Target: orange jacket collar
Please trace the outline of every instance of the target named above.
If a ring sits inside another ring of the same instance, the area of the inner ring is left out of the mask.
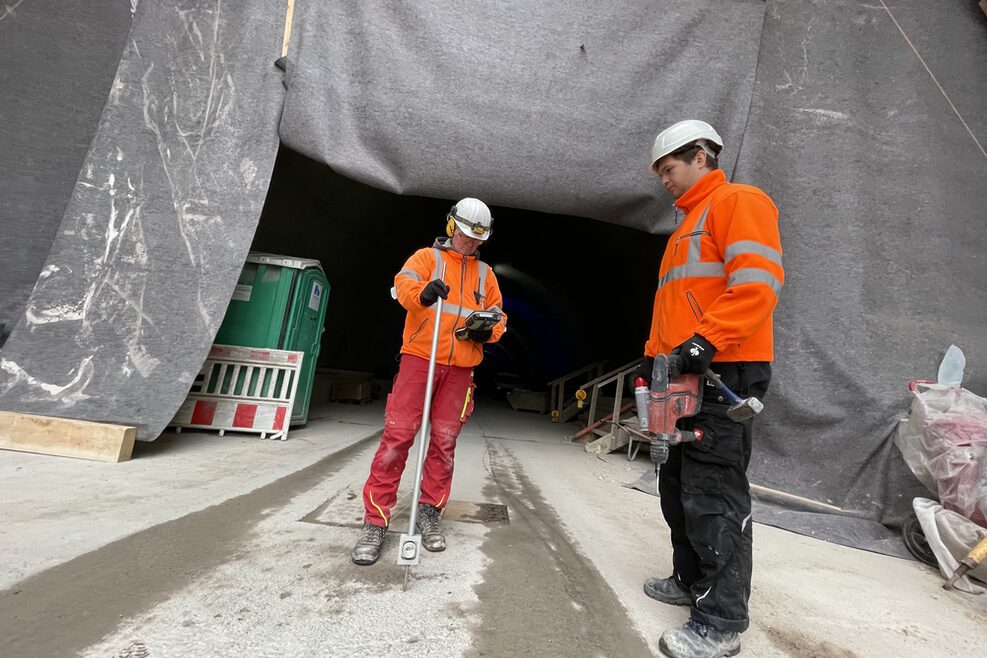
[[[706,198],[718,187],[727,183],[725,175],[721,169],[717,169],[709,172],[703,176],[676,201],[674,205],[688,214],[698,204]]]

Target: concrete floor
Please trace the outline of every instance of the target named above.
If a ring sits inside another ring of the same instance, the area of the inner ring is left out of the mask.
[[[656,498],[619,485],[636,480],[649,464],[644,457],[629,463],[621,453],[597,458],[564,441],[563,428],[537,416],[482,404],[460,439],[452,499],[507,506],[509,525],[448,522],[449,550],[438,554],[425,553],[402,592],[403,569],[394,564],[398,519],[379,564],[360,568],[348,561],[360,513],[359,493],[382,425],[382,406],[327,405],[315,411],[315,420],[283,442],[201,433],[167,434],[153,444],[138,444],[133,461],[114,465],[0,451],[0,589],[0,654],[6,657],[105,656],[129,658],[160,656],[657,656],[660,631],[685,620],[687,609],[659,605],[640,592],[645,577],[669,573],[670,549]],[[952,656],[983,656],[987,650],[987,598],[942,591],[939,574],[917,563],[854,550],[756,524],[751,628],[743,637],[744,656]]]

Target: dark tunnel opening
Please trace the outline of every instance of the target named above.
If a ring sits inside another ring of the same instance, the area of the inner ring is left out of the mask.
[[[667,238],[590,219],[490,205],[496,224],[490,242],[481,248],[481,257],[495,269],[504,297],[504,307],[509,317],[509,330],[499,343],[486,346],[484,362],[475,371],[479,394],[497,397],[514,387],[544,391],[547,381],[589,363],[606,360],[611,368],[640,356],[647,335],[659,261]],[[369,371],[379,378],[390,378],[396,373],[405,311],[389,296],[394,276],[414,250],[428,246],[444,231],[444,218],[454,200],[399,195],[376,189],[341,176],[328,167],[281,146],[266,202],[252,245],[252,250],[320,260],[331,285],[319,365],[335,369]],[[482,196],[482,192],[464,190],[463,196]]]

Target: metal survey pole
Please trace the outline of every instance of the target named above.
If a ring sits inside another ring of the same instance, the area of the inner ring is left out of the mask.
[[[417,521],[418,505],[420,497],[423,466],[430,439],[430,410],[443,304],[444,300],[440,296],[437,300],[423,409],[422,422],[419,438],[419,449],[416,466],[415,481],[410,511],[409,531],[400,537],[397,564],[405,566],[404,584],[402,589],[406,590],[411,566],[418,564],[421,550],[421,536],[416,527]],[[444,280],[445,264],[443,262],[439,278]]]

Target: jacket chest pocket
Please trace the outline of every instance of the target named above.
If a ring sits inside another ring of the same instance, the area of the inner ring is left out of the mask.
[[[684,249],[688,248],[691,244],[697,244],[697,249],[700,247],[703,236],[711,236],[710,232],[705,230],[700,230],[687,233],[677,237],[673,249],[673,256],[678,254],[680,247]],[[698,253],[696,255],[698,258]]]

